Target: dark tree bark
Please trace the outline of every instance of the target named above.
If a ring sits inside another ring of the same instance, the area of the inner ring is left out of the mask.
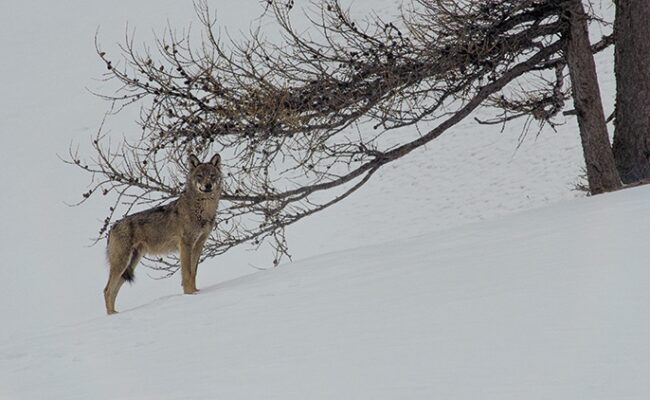
[[[613,149],[617,167],[623,183],[631,183],[650,177],[650,2],[646,0],[618,0],[616,6],[615,33],[616,37],[615,54],[615,73],[617,85],[615,117],[615,131],[613,143]]]
[[[597,194],[618,189],[621,185],[609,140],[594,60],[590,45],[588,30],[587,18],[581,0],[570,0],[565,3],[565,15],[569,22],[566,53],[572,85],[574,104],[576,110],[588,178],[589,187],[592,194]]]

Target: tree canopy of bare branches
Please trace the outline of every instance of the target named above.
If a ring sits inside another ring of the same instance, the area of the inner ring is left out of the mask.
[[[98,234],[104,236],[109,223],[138,204],[161,203],[181,192],[184,161],[189,152],[204,155],[221,152],[226,178],[216,232],[206,245],[205,257],[213,257],[245,242],[256,246],[267,241],[276,251],[275,262],[288,251],[284,228],[343,199],[365,184],[378,169],[439,137],[481,105],[497,106],[502,112],[493,122],[503,122],[523,116],[550,125],[562,109],[571,89],[565,85],[565,34],[568,28],[561,1],[535,0],[418,0],[403,10],[401,17],[391,21],[375,18],[356,20],[336,1],[320,2],[309,15],[312,29],[303,34],[292,27],[293,2],[268,1],[268,8],[284,35],[280,44],[266,40],[259,30],[239,42],[225,41],[219,36],[215,20],[203,2],[196,8],[205,32],[201,43],[169,32],[159,37],[153,49],[138,51],[131,36],[122,46],[118,56],[96,51],[107,69],[106,78],[122,85],[118,93],[103,95],[117,107],[141,106],[140,135],[111,144],[109,135],[100,132],[93,142],[94,155],[87,161],[72,151],[70,161],[92,174],[93,184],[83,200],[100,193],[112,196],[113,204]],[[609,37],[593,47],[594,53],[612,42]],[[512,83],[525,80],[527,89]]]

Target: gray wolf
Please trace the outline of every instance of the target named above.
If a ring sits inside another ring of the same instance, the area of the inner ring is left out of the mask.
[[[112,226],[108,236],[107,255],[109,266],[109,277],[104,292],[106,311],[108,315],[116,313],[115,304],[117,293],[125,281],[133,282],[135,268],[143,255],[164,255],[174,252],[179,252],[183,292],[188,295],[197,292],[196,277],[199,259],[205,242],[214,228],[218,203],[222,189],[222,177],[220,169],[220,157],[217,153],[206,163],[202,163],[194,154],[189,157],[189,171],[183,193],[175,200],[167,204],[130,215],[118,221]]]

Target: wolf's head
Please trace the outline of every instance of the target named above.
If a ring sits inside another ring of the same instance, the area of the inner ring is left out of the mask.
[[[219,195],[221,190],[221,182],[220,161],[221,159],[219,154],[215,154],[208,163],[203,163],[194,155],[190,155],[189,160],[189,174],[187,184],[189,189],[204,194],[214,194]]]

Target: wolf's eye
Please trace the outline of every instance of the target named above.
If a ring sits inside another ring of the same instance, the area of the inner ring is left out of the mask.
[[[205,177],[201,174],[197,174],[197,178],[199,179],[203,179]]]

